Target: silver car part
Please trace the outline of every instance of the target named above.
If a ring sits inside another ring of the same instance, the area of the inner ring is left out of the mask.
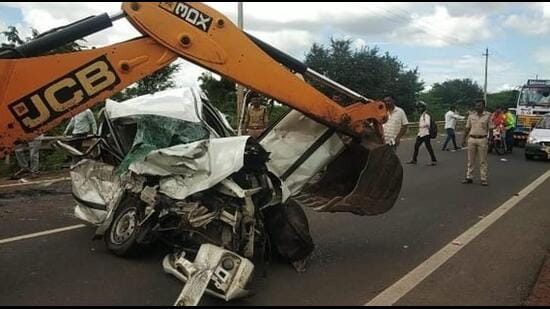
[[[196,306],[199,302],[205,292],[209,294],[227,301],[247,296],[246,284],[250,281],[254,266],[249,260],[223,248],[208,244],[202,244],[194,261],[192,262],[186,259],[184,252],[174,255],[167,255],[163,261],[163,267],[166,272],[173,275],[177,278],[185,283],[183,288],[175,303],[176,306]]]

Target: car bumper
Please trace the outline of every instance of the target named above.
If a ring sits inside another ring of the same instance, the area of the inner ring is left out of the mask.
[[[544,157],[548,156],[547,150],[546,149],[543,145],[539,143],[535,144],[527,143],[525,147],[525,154],[529,155],[544,156]]]

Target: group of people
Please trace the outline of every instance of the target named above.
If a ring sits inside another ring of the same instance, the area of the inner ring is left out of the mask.
[[[405,111],[397,105],[397,101],[393,95],[387,95],[383,100],[389,113],[389,116],[387,122],[383,124],[384,135],[385,143],[396,150],[400,143],[401,139],[407,131],[409,123]],[[421,101],[416,104],[417,109],[420,114],[419,121],[419,130],[416,139],[413,156],[411,161],[407,162],[407,164],[416,164],[420,146],[424,144],[431,158],[430,166],[433,166],[437,165],[437,160],[430,141],[430,132],[431,116],[427,111],[427,105]]]
[[[514,115],[508,110],[505,111],[505,109],[501,107],[497,107],[497,108],[491,117],[491,121],[495,130],[498,130],[501,135],[505,137],[504,144],[506,148],[506,152],[512,153],[514,143],[513,134],[515,127],[516,120]]]
[[[18,179],[28,174],[30,178],[35,178],[39,176],[39,157],[42,140],[44,135],[40,135],[40,136],[26,144],[18,145],[15,149],[15,154],[19,169],[17,172],[12,175],[11,179]],[[70,135],[76,139],[70,144],[81,152],[82,149],[82,138],[90,134],[96,134],[97,130],[97,124],[93,112],[89,109],[88,109],[72,117],[63,134],[65,136]]]
[[[473,183],[474,164],[479,161],[481,185],[488,186],[487,176],[488,168],[487,160],[488,146],[493,128],[501,126],[505,133],[507,149],[511,153],[513,145],[513,132],[515,125],[515,118],[511,112],[505,112],[499,107],[495,113],[491,114],[485,110],[486,104],[483,99],[477,99],[475,103],[474,111],[470,112],[467,118],[458,114],[456,105],[451,106],[445,116],[445,128],[447,135],[441,151],[448,151],[447,147],[451,141],[456,151],[468,146],[468,161],[466,169],[466,176],[462,183],[467,184]],[[406,114],[403,109],[398,106],[394,96],[388,95],[383,99],[389,112],[388,121],[383,125],[385,142],[396,151],[402,138],[407,131],[409,123]],[[407,164],[417,164],[417,160],[420,146],[424,144],[430,156],[431,162],[427,165],[432,166],[437,165],[437,160],[431,144],[431,139],[435,137],[430,134],[430,128],[433,124],[431,117],[427,110],[427,105],[423,102],[417,102],[416,107],[420,115],[418,123],[419,127],[412,158]],[[461,147],[457,145],[455,132],[457,120],[462,120],[466,118],[466,122],[464,138]]]

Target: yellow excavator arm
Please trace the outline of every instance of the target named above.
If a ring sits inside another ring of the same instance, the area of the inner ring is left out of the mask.
[[[387,112],[382,102],[367,99],[311,70],[295,59],[237,28],[228,18],[215,10],[201,3],[168,2],[129,2],[122,5],[123,13],[113,16],[103,15],[91,17],[59,29],[36,40],[16,48],[0,51],[0,158],[10,152],[15,145],[29,140],[55,127],[65,120],[95,105],[143,78],[168,65],[179,57],[187,60],[285,104],[332,128],[352,136],[361,137],[372,131],[380,138],[382,123],[387,120]],[[124,17],[145,36],[101,48],[69,53],[41,56],[45,52],[110,26],[112,21]],[[335,102],[295,75],[296,72],[334,88],[355,99],[357,103],[344,107]]]
[[[129,2],[122,5],[123,12],[112,16],[105,14],[90,17],[66,26],[55,29],[28,43],[14,48],[0,50],[0,158],[9,153],[15,145],[28,141],[60,124],[64,120],[89,108],[169,64],[180,57],[276,100],[331,128],[330,133],[338,131],[354,138],[347,142],[346,149],[326,167],[326,173],[321,181],[306,189],[300,197],[295,197],[304,206],[319,207],[332,212],[344,211],[362,215],[375,215],[386,212],[393,207],[401,189],[403,174],[402,166],[394,151],[383,142],[382,124],[387,120],[388,114],[383,102],[369,99],[321,75],[294,58],[237,28],[227,17],[202,3],[166,2]],[[142,37],[101,48],[69,53],[43,56],[46,52],[111,26],[113,20],[125,18],[142,33]],[[296,73],[329,87],[352,98],[355,103],[344,107],[332,100],[303,80]]]

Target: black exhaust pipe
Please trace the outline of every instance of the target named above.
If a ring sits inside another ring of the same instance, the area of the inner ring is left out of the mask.
[[[97,16],[92,16],[64,26],[53,29],[41,35],[37,38],[29,42],[14,48],[6,48],[0,51],[0,59],[11,59],[29,57],[39,56],[47,52],[63,46],[68,43],[81,39],[91,34],[95,33],[112,26],[112,21],[108,14],[105,13]]]
[[[259,39],[248,33],[244,32],[244,34],[262,50],[276,61],[290,69],[314,80],[337,91],[345,94],[355,100],[366,103],[369,101],[366,97],[340,84],[317,72],[311,69],[305,64],[293,57],[267,43]]]

